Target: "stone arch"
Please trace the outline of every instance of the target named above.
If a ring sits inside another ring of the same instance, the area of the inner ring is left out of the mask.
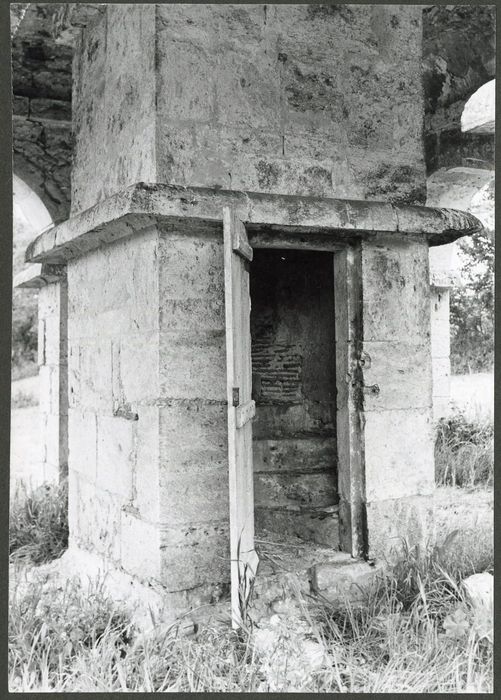
[[[13,264],[15,274],[24,266],[24,255],[27,245],[40,233],[53,224],[53,218],[49,210],[37,192],[22,178],[14,172],[13,179]]]
[[[18,176],[39,198],[51,216],[52,221],[57,223],[65,220],[69,217],[70,203],[70,175],[71,147],[66,128],[63,133],[52,133],[48,139],[43,126],[27,120],[23,124],[14,122],[13,139],[13,159],[14,171]],[[62,129],[55,125],[50,130],[58,132]]]

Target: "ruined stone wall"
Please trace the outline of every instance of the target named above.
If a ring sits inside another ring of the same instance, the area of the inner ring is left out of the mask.
[[[50,21],[51,5],[29,5],[22,23],[12,42],[13,138],[14,172],[26,182],[40,197],[56,222],[66,219],[69,213],[71,156],[72,152],[71,121],[72,48],[57,44],[50,34]]]
[[[78,121],[72,206],[75,213],[129,184],[141,180],[282,193],[305,194],[424,203],[425,177],[422,150],[422,93],[418,68],[421,57],[421,8],[405,6],[186,5],[109,5],[100,26],[86,32],[75,63],[74,106]],[[125,21],[134,31],[121,32]]]
[[[336,547],[338,540],[337,519],[321,517],[321,509],[337,504],[336,401],[334,347],[334,291],[332,254],[319,252],[267,250],[256,250],[251,268],[251,316],[253,395],[256,402],[256,416],[253,423],[256,521],[256,527],[270,530],[279,537],[296,535]]]
[[[483,168],[494,166],[494,135],[461,133],[461,116],[465,103],[476,90],[495,76],[495,24],[496,10],[495,5],[470,5],[431,6],[423,11],[423,79],[425,94],[425,146],[428,174],[442,167],[470,166]]]

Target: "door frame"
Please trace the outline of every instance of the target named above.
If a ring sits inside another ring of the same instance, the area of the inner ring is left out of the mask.
[[[252,261],[252,248],[266,248],[323,251],[333,253],[334,279],[335,346],[334,354],[336,369],[336,437],[338,461],[338,491],[340,499],[339,516],[339,530],[341,549],[356,558],[364,558],[367,553],[367,526],[365,500],[365,482],[363,388],[362,368],[364,363],[363,352],[362,242],[361,238],[356,236],[351,238],[341,237],[335,229],[305,232],[301,227],[255,226],[242,221],[228,207],[224,215],[224,225],[240,232],[233,248],[237,253],[240,239],[244,258]],[[230,501],[235,498],[235,493],[230,490]],[[232,398],[228,392],[229,412]],[[230,502],[230,513],[236,504]]]

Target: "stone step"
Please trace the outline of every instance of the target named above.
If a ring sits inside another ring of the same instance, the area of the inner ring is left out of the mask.
[[[260,576],[259,570],[255,580],[250,605],[250,616],[257,621],[271,614],[277,601],[294,598],[300,595],[307,597],[315,596],[325,600],[332,604],[341,606],[349,602],[350,605],[363,603],[369,590],[375,585],[382,576],[384,571],[383,564],[354,559],[349,554],[341,552],[331,552],[328,561],[317,563],[305,568],[290,566],[286,569],[269,573],[269,569],[264,569]]]
[[[332,562],[314,565],[311,570],[311,591],[335,604],[341,604],[348,601],[352,604],[363,602],[371,588],[383,577],[384,567],[381,562],[368,562],[361,560],[351,559],[351,562]]]

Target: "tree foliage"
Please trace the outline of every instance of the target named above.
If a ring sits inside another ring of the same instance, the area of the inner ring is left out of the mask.
[[[487,232],[459,241],[460,254],[462,262],[461,271],[461,281],[452,286],[450,297],[451,350],[451,370],[453,374],[459,374],[492,371],[494,359],[494,241]]]

